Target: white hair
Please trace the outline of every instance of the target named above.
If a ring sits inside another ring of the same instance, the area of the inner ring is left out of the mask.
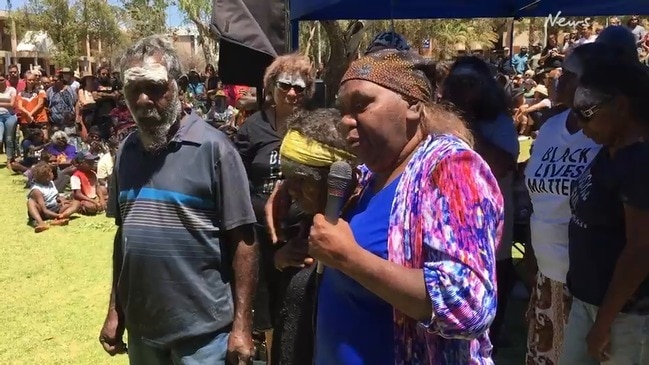
[[[67,141],[68,139],[68,135],[63,131],[55,131],[51,137],[52,140],[58,140],[62,139]]]
[[[124,78],[124,72],[131,67],[134,62],[142,62],[153,57],[161,57],[161,63],[166,69],[169,79],[176,80],[183,74],[182,67],[177,53],[171,41],[167,36],[159,35],[153,35],[140,40],[126,50],[119,62],[120,75]]]
[[[177,54],[172,44],[167,37],[156,35],[142,39],[126,50],[119,63],[121,76],[125,84],[124,92],[126,104],[139,128],[139,136],[145,148],[150,151],[155,151],[167,146],[169,138],[169,130],[178,121],[181,110],[181,103],[178,93],[178,85],[176,80],[182,75],[182,68]],[[140,106],[130,94],[130,90],[125,86],[132,82],[136,83],[142,81],[152,81],[166,86],[159,85],[159,89],[171,92],[169,104],[163,107],[150,108]]]

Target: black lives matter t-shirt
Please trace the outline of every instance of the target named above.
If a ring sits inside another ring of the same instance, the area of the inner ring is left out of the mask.
[[[570,291],[576,298],[593,305],[601,305],[613,275],[618,259],[627,242],[624,204],[640,210],[649,211],[649,142],[640,142],[620,149],[613,156],[608,149],[602,149],[582,176],[573,183],[570,202],[573,215],[569,227],[569,255],[570,265],[568,275],[568,286]],[[646,279],[623,308],[623,312],[637,314],[649,314],[649,280]]]
[[[258,223],[266,222],[264,210],[265,204],[277,183],[282,180],[280,153],[281,138],[272,127],[267,114],[260,111],[248,117],[239,130],[236,139],[236,144],[247,171],[252,202]],[[294,207],[287,221],[288,225],[298,224],[301,214]]]

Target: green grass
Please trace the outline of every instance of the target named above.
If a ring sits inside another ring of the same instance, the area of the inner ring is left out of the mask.
[[[0,254],[0,287],[2,291],[0,319],[3,334],[0,343],[0,362],[5,365],[66,364],[82,365],[127,364],[126,357],[111,358],[104,353],[97,339],[106,312],[111,276],[110,268],[114,228],[111,220],[104,217],[83,217],[72,220],[68,227],[53,227],[44,233],[36,234],[26,224],[26,192],[22,176],[11,175],[5,167],[0,172],[0,195],[3,199],[0,209],[0,223],[3,231]]]
[[[107,307],[111,274],[112,241],[115,229],[111,220],[102,216],[94,217],[80,217],[71,221],[69,226],[53,228],[37,235],[26,223],[26,193],[23,176],[11,175],[5,167],[0,172],[0,195],[3,199],[0,209],[0,220],[3,231],[0,254],[0,286],[2,290],[0,302],[0,325],[3,335],[0,344],[0,362],[4,365],[44,365],[69,364],[77,365],[128,364],[125,356],[112,358],[105,354],[97,340]],[[525,327],[522,321],[525,305],[523,301],[511,301],[505,325],[511,345],[501,349],[497,361],[497,365],[515,365],[524,363]]]

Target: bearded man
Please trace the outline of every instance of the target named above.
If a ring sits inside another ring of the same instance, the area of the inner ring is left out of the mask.
[[[251,305],[257,281],[258,254],[252,227],[255,217],[247,190],[247,176],[239,155],[225,135],[210,126],[193,113],[181,117],[181,107],[176,80],[182,73],[178,57],[171,43],[164,38],[153,36],[142,39],[126,51],[120,62],[125,101],[138,127],[137,131],[127,137],[117,153],[112,190],[119,208],[115,218],[119,227],[114,246],[113,285],[107,317],[100,334],[100,342],[110,355],[127,352],[122,337],[125,328],[128,332],[128,357],[131,365],[226,364],[244,364],[251,364],[254,348],[251,335],[252,321]]]

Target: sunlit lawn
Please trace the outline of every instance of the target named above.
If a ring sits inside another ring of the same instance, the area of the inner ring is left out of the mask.
[[[111,274],[110,267],[114,229],[112,221],[104,217],[80,217],[71,221],[69,226],[53,228],[37,235],[26,223],[26,191],[23,187],[24,181],[21,176],[11,175],[5,167],[0,172],[0,196],[4,200],[0,207],[0,219],[2,230],[0,246],[0,333],[0,364],[5,365],[38,365],[71,364],[76,365],[127,364],[126,357],[111,358],[102,351],[97,339],[106,311]],[[510,346],[501,349],[497,364],[508,365],[522,364],[525,336],[522,321],[524,302],[514,301],[510,306],[507,323]]]
[[[40,234],[34,234],[32,229],[26,225],[26,192],[22,176],[12,176],[4,166],[4,156],[1,156],[0,185],[0,225],[2,229],[0,247],[0,325],[2,336],[0,343],[0,364],[32,365],[71,364],[78,365],[127,364],[126,358],[111,358],[103,352],[97,340],[99,331],[106,311],[111,273],[110,268],[113,235],[114,229],[111,221],[105,217],[81,218],[73,220],[68,227],[54,227]]]

